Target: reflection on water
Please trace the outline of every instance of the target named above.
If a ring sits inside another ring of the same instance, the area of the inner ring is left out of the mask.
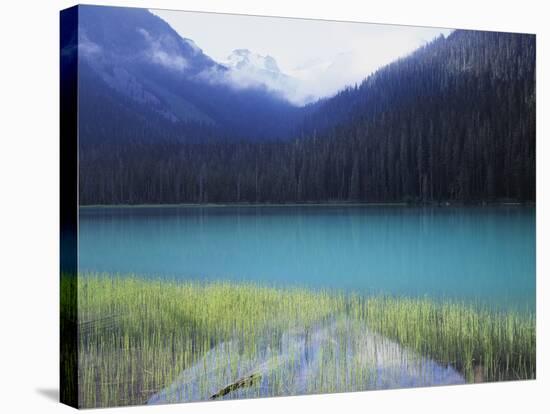
[[[148,404],[159,404],[179,402],[202,401],[210,399],[235,399],[333,392],[343,392],[442,385],[465,384],[465,378],[449,365],[440,363],[404,348],[395,342],[365,328],[364,322],[343,317],[330,319],[309,329],[297,329],[284,333],[280,339],[266,338],[255,338],[257,345],[254,352],[243,353],[238,340],[220,344],[210,350],[196,363],[184,371],[171,385],[149,398]]]
[[[277,207],[188,207],[86,208],[80,210],[79,264],[82,271],[112,272],[185,278],[247,280],[283,286],[293,285],[401,295],[472,300],[507,307],[534,308],[535,292],[535,209],[528,207],[482,207],[440,208],[349,206]]]

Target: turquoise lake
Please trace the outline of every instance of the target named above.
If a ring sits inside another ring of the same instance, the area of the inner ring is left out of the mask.
[[[122,274],[133,273],[145,276],[187,279],[252,281],[277,286],[300,286],[392,295],[416,296],[471,301],[503,308],[535,309],[535,208],[511,206],[491,207],[314,206],[232,207],[115,207],[81,208],[79,215],[79,267],[81,271],[105,272]]]

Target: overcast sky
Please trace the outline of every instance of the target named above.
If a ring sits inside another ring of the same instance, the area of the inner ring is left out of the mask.
[[[247,49],[261,55],[269,55],[275,58],[281,71],[300,80],[300,96],[310,94],[317,98],[330,95],[347,85],[351,85],[362,80],[378,68],[410,52],[441,34],[448,35],[451,29],[358,23],[235,15],[159,10],[150,10],[165,20],[183,37],[191,39],[208,55],[220,63],[226,62],[234,49]]]

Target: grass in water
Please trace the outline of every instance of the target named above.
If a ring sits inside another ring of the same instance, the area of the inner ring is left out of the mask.
[[[535,318],[531,315],[481,310],[465,304],[435,302],[425,299],[366,297],[295,288],[281,289],[250,283],[174,281],[143,279],[132,275],[81,274],[77,278],[66,276],[61,279],[61,295],[78,284],[78,372],[79,406],[87,407],[143,404],[153,395],[173,382],[185,370],[205,361],[205,355],[221,344],[227,344],[228,358],[219,364],[220,369],[210,371],[208,365],[200,369],[207,374],[197,385],[200,395],[208,396],[208,375],[219,376],[220,384],[228,378],[239,379],[241,375],[249,375],[246,370],[247,361],[255,361],[262,349],[280,348],[286,333],[296,331],[310,333],[316,325],[343,315],[353,323],[353,332],[370,331],[391,339],[406,348],[445,364],[452,364],[469,382],[535,378]],[[322,349],[315,377],[307,385],[307,392],[324,392],[369,389],[376,371],[362,353],[364,337],[356,334],[352,335],[350,325],[338,324],[326,334],[330,337],[329,346]],[[286,395],[304,392],[287,386],[299,380],[292,355],[284,362],[281,356],[274,354],[269,361],[269,395]],[[260,396],[261,384],[252,373],[250,384],[254,383]],[[238,381],[227,385],[226,391],[240,386]],[[75,313],[70,309],[62,309],[62,313]]]

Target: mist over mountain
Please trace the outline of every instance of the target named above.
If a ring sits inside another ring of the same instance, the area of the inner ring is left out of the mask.
[[[150,127],[157,130],[157,134],[151,132],[148,139],[155,140],[171,137],[175,139],[197,139],[209,129],[216,130],[210,134],[238,137],[270,138],[288,135],[299,115],[294,105],[262,83],[234,86],[231,69],[212,60],[190,39],[183,38],[160,18],[143,9],[91,6],[80,6],[79,11],[78,47],[80,83],[80,102],[90,111],[81,111],[84,130],[90,132],[82,137],[84,142],[99,142],[112,140],[117,121],[112,115],[120,112],[135,113],[136,123],[145,122],[144,128]],[[97,130],[95,122],[101,112],[102,130]],[[95,114],[88,119],[87,114]]]
[[[287,100],[295,80],[281,72],[274,58],[241,49],[235,50],[223,64],[212,60],[192,40],[181,37],[162,20],[145,10],[84,6],[80,9],[79,54],[79,122],[80,200],[81,204],[245,202],[312,202],[335,201],[376,202],[434,202],[535,201],[535,37],[531,35],[457,30],[382,68],[357,85],[345,88],[335,95],[298,108]],[[69,63],[77,44],[73,37],[61,50]]]
[[[300,85],[301,81],[286,74],[281,71],[275,59],[270,55],[263,56],[246,49],[235,49],[225,63],[229,70],[226,73],[228,82],[238,88],[265,88],[272,93],[285,99],[298,107],[313,100],[313,97],[304,96],[301,90]]]

